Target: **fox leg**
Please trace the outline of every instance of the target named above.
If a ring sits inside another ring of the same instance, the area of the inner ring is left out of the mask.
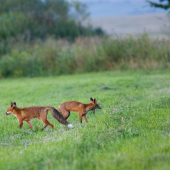
[[[21,129],[23,125],[23,120],[19,120],[19,128]]]
[[[30,120],[26,120],[26,121],[29,125],[31,128],[32,130],[33,128],[33,127]]]
[[[46,123],[45,126],[41,129],[43,130],[48,126]]]
[[[81,124],[82,122],[82,115],[83,114],[79,113],[79,120]]]
[[[70,115],[70,111],[69,111],[64,114],[63,115],[63,116],[66,120]]]
[[[58,109],[61,114],[63,115],[64,119],[67,119],[70,115],[70,111],[65,110],[67,109],[60,109],[62,108]]]
[[[86,123],[87,123],[86,115],[87,114],[83,115],[83,118]]]
[[[42,130],[43,130],[49,125],[52,129],[53,127],[53,125],[46,119],[40,119],[41,121],[45,123],[45,125]]]

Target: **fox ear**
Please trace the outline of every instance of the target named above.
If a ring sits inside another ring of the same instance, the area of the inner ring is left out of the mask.
[[[93,101],[93,98],[91,96],[90,101]]]
[[[11,107],[15,107],[16,106],[16,102],[12,103],[11,101],[10,106]]]
[[[11,107],[13,107],[13,103],[11,101],[10,106]]]
[[[95,97],[94,99],[94,103],[97,104],[97,101]]]

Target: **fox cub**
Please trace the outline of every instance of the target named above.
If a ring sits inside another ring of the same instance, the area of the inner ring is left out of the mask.
[[[90,111],[92,110],[94,115],[95,111],[96,108],[101,109],[101,107],[97,104],[97,100],[92,98],[90,98],[90,103],[86,104],[76,101],[71,101],[65,102],[60,105],[59,104],[58,111],[62,113],[63,116],[66,120],[70,115],[70,111],[78,112],[79,114],[79,120],[81,124],[82,122],[82,116],[85,121],[87,124],[86,114]]]
[[[68,127],[72,127],[72,125],[67,122],[64,118],[60,112],[53,107],[49,106],[44,107],[42,106],[37,106],[21,108],[17,107],[15,102],[13,103],[11,102],[7,111],[5,114],[8,115],[12,114],[18,119],[19,123],[19,128],[22,128],[23,122],[24,121],[26,121],[33,130],[33,127],[30,119],[35,118],[37,118],[42,121],[45,125],[42,130],[43,130],[49,125],[52,129],[53,127],[53,126],[47,119],[48,111],[50,111],[55,118],[61,123],[68,126]]]

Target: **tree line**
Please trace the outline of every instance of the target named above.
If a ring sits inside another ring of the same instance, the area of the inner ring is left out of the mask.
[[[0,0],[0,26],[1,24],[0,31],[0,41],[6,40],[11,37],[23,36],[26,39],[30,39],[39,38],[43,39],[48,36],[52,36],[55,38],[63,38],[67,37],[69,39],[73,39],[78,36],[82,35],[86,36],[87,35],[101,34],[104,32],[99,29],[94,29],[91,27],[86,27],[82,25],[81,21],[85,20],[89,15],[86,5],[82,3],[78,2],[73,2],[71,3],[65,0],[31,0],[27,1],[23,0]]]

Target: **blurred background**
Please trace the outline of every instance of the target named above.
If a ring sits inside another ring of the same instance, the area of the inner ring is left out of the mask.
[[[170,33],[170,19],[169,15],[170,4],[170,0],[153,0],[149,1],[145,0],[79,0],[75,1],[69,0],[31,0],[27,1],[23,0],[0,0],[0,78],[15,77],[29,77],[81,73],[112,70],[165,70],[170,68],[170,51],[169,49],[170,41],[169,37]]]
[[[91,16],[90,23],[95,27],[100,27],[106,32],[113,35],[115,34],[119,34],[123,35],[128,34],[136,34],[143,33],[144,31],[148,33],[150,36],[155,37],[159,36],[161,37],[165,37],[167,32],[169,28],[165,28],[168,21],[167,12],[168,11],[163,8],[155,8],[151,7],[150,3],[145,0],[91,0],[93,1],[87,0],[82,0],[79,2],[83,2],[87,4],[89,12],[90,12]],[[159,0],[154,0],[151,2],[159,3]],[[165,4],[165,0],[163,3]]]

